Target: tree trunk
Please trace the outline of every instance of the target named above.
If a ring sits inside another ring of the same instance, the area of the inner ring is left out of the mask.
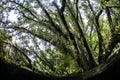
[[[89,71],[75,75],[73,75],[62,77],[57,77],[45,75],[39,74],[25,69],[21,68],[20,67],[13,64],[8,63],[2,59],[0,59],[0,78],[6,80],[116,80],[120,78],[119,73],[120,75],[120,54],[116,54],[113,56],[104,63],[94,68]]]

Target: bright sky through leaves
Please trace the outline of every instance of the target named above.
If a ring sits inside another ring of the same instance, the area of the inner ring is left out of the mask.
[[[17,22],[17,13],[16,15],[14,10],[10,12],[8,18],[10,21],[11,22]]]

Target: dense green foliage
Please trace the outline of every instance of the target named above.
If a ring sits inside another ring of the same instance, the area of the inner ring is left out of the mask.
[[[52,0],[54,1],[48,0],[2,0],[0,3],[0,9],[0,54],[1,52],[0,57],[2,57],[9,61],[18,65],[25,66],[33,70],[42,72],[44,74],[48,74],[58,76],[63,76],[87,71],[95,67],[109,59],[111,55],[113,55],[114,52],[120,48],[120,43],[119,45],[120,39],[120,1],[118,0]]]

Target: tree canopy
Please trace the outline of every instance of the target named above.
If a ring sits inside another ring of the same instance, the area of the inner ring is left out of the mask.
[[[111,58],[116,54],[118,54],[118,52],[120,48],[120,12],[120,1],[118,0],[3,0],[1,1],[0,2],[0,57],[3,58],[9,62],[12,63],[19,65],[24,68],[39,72],[40,73],[55,76],[62,76],[73,75],[81,73],[86,72],[96,67],[105,62]]]

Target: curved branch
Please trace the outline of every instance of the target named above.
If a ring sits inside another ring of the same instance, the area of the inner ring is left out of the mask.
[[[21,53],[27,60],[29,64],[29,68],[33,69],[32,65],[31,60],[24,52],[25,51],[23,51],[14,44],[8,40],[3,40],[3,42],[8,44],[15,49]]]

